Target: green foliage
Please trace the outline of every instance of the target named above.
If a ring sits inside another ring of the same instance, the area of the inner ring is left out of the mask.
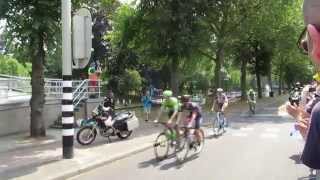
[[[138,71],[134,70],[127,69],[123,75],[118,79],[118,91],[121,92],[122,95],[136,94],[140,92],[142,87],[142,82],[143,80]]]
[[[22,76],[29,77],[30,75],[31,69],[31,65],[30,63],[26,63],[26,65],[24,65],[20,63],[15,59],[11,57],[7,56],[0,55],[0,74],[3,74],[17,76]]]

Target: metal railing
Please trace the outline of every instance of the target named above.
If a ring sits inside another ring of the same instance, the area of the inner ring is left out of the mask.
[[[20,77],[4,75],[0,75],[0,99],[6,99],[24,97],[30,97],[32,91],[31,82],[31,78],[25,77]],[[84,80],[73,80],[73,103],[76,108],[83,100],[90,98],[101,98],[101,88],[102,83],[99,79],[95,81],[86,79]],[[62,99],[62,79],[52,79],[46,78],[44,87],[45,89],[45,94],[47,99]]]

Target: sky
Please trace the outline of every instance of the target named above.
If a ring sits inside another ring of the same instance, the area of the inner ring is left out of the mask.
[[[122,3],[130,3],[135,0],[118,0]]]
[[[5,23],[5,20],[0,20],[0,34],[3,32]]]

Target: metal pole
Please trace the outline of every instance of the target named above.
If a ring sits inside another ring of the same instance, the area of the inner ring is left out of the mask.
[[[62,139],[63,159],[72,159],[74,155],[73,150],[74,126],[74,114],[72,88],[72,78],[71,43],[71,0],[61,0],[62,6],[62,12],[61,17],[62,15],[62,66],[63,86],[62,109],[62,127],[63,125],[62,135],[63,135]]]

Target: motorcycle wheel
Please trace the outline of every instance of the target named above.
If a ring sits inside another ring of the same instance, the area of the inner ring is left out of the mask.
[[[130,137],[131,133],[132,135],[132,130],[130,131],[121,131],[117,133],[117,136],[121,139],[128,139],[126,138]]]
[[[80,129],[77,133],[77,140],[79,144],[84,145],[89,145],[95,140],[97,133],[94,128],[90,127],[84,127]]]

